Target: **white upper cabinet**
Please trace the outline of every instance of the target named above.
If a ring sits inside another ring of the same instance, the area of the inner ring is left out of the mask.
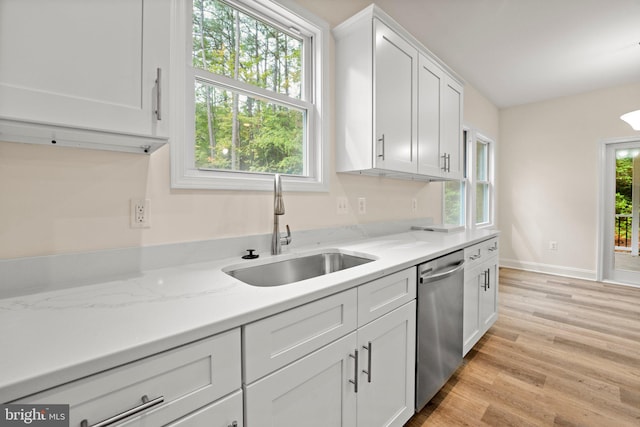
[[[440,156],[446,163],[443,167],[443,177],[451,179],[462,179],[464,166],[462,146],[463,89],[461,85],[448,76],[445,76],[442,103],[442,134],[440,142]]]
[[[463,179],[462,138],[462,123],[463,89],[461,85],[444,72],[445,71],[432,60],[421,54],[419,59],[418,80],[418,133],[419,173],[426,175],[448,179]]]
[[[118,0],[114,1],[86,0],[0,0],[0,140],[64,145],[141,152],[152,151],[168,139],[168,79],[170,28],[170,0]]]
[[[414,38],[375,5],[371,5],[334,29],[336,44],[336,171],[427,180],[462,179],[462,109],[463,93],[462,84],[449,69]]]
[[[444,73],[435,63],[421,54],[419,60],[418,81],[419,94],[418,119],[419,173],[426,175],[437,176],[443,172],[444,160],[440,154],[441,121],[442,115],[441,104]]]
[[[417,50],[380,21],[374,18],[375,41],[374,56],[375,65],[374,72],[374,94],[375,106],[374,110],[375,124],[375,151],[374,164],[377,169],[417,173],[416,132],[417,128],[414,113],[417,107],[416,103],[417,95],[416,91],[417,85],[416,72]]]

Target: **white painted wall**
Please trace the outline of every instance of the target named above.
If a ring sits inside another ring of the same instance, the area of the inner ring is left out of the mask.
[[[549,272],[589,278],[596,278],[598,214],[598,149],[600,140],[639,135],[618,117],[626,112],[640,108],[640,83],[500,110],[500,145],[498,167],[499,172],[498,189],[500,196],[498,225],[501,230],[501,264]],[[558,241],[558,251],[549,250],[549,241]]]
[[[193,190],[170,190],[170,170],[169,147],[164,147],[151,156],[0,142],[0,258],[14,258],[203,240],[252,234],[270,233],[272,225],[272,193]],[[280,222],[290,224],[294,237],[296,230],[312,229],[381,221],[409,219],[413,217],[432,217],[439,222],[441,215],[441,183],[426,184],[408,181],[330,173],[330,177],[330,191],[326,193],[284,193],[287,212]],[[465,97],[465,122],[486,130],[493,136],[497,135],[498,111],[481,94],[467,86]],[[310,3],[313,12],[334,26],[365,6],[368,2],[312,2],[300,0],[300,4]],[[129,202],[131,198],[150,198],[150,229],[132,229],[129,225]],[[336,198],[340,196],[347,196],[351,207],[348,215],[336,215]],[[359,197],[367,198],[367,215],[357,215],[356,202]],[[417,215],[411,212],[411,198],[419,200]],[[334,99],[332,94],[329,108],[333,111]],[[329,51],[333,57],[334,48],[332,40]],[[330,140],[334,156],[334,136]],[[345,3],[350,7],[337,7]],[[333,80],[330,89],[333,95]]]

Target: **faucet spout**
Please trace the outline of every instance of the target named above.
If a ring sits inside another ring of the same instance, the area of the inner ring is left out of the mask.
[[[282,186],[281,177],[279,174],[275,174],[274,179],[274,215],[285,215],[285,208],[282,193]]]
[[[276,255],[281,253],[282,245],[288,245],[291,241],[291,234],[288,224],[286,227],[287,231],[286,235],[282,236],[281,235],[279,227],[279,216],[284,215],[285,211],[284,203],[282,193],[282,186],[280,174],[275,174],[274,179],[274,222],[271,247],[271,254]]]

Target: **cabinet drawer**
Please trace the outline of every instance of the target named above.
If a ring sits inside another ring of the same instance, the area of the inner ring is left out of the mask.
[[[467,269],[475,267],[488,259],[492,256],[497,256],[499,248],[498,238],[497,237],[475,244],[464,249],[465,265]]]
[[[244,344],[244,381],[248,384],[265,375],[303,356],[356,329],[357,323],[357,292],[355,288],[347,291],[289,310],[244,326],[243,340]]]
[[[85,418],[89,426],[143,404],[142,396],[147,396],[150,401],[163,396],[164,402],[130,417],[121,425],[132,426],[154,426],[165,425],[222,397],[241,387],[240,330],[236,329],[228,332],[88,377],[20,400],[19,403],[31,403],[38,404],[61,403],[70,405],[70,426],[78,427]]]
[[[358,287],[358,326],[361,326],[391,311],[416,298],[416,268],[413,267],[408,269],[392,274],[365,284]]]

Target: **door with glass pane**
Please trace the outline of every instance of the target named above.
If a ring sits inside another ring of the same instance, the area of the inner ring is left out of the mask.
[[[640,140],[624,142],[608,143],[604,144],[602,187],[602,216],[603,220],[600,246],[601,268],[601,279],[625,283],[640,284],[640,258],[639,254],[640,236]]]

